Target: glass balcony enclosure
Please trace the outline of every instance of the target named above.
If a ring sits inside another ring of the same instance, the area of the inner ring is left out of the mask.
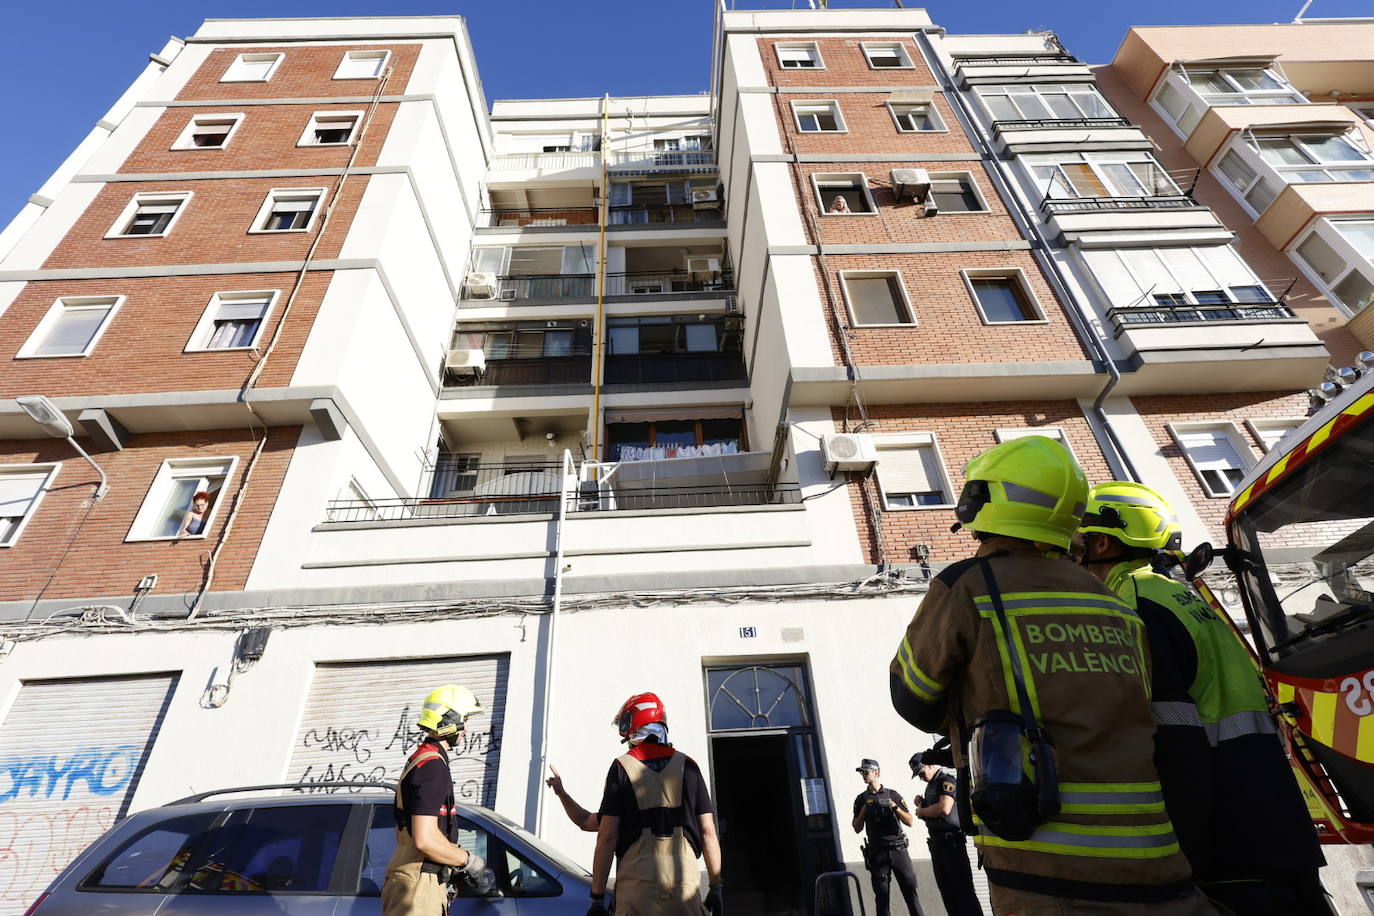
[[[1233,141],[1229,150],[1218,159],[1214,169],[1228,188],[1258,215],[1264,211],[1278,195],[1284,184],[1301,183],[1364,181],[1374,180],[1374,157],[1349,136],[1327,135],[1283,135],[1255,134],[1251,132]]]
[[[1192,206],[1167,171],[1149,153],[1137,151],[1040,154],[1021,157],[1031,171],[1044,198],[1044,208],[1051,213],[1087,209],[1124,209]]]
[[[1091,83],[1075,84],[993,85],[977,87],[977,92],[995,122],[1103,119],[1116,119],[1117,115]]]
[[[1305,96],[1286,82],[1274,69],[1250,67],[1185,68],[1176,66],[1162,82],[1153,99],[1156,108],[1185,135],[1191,133],[1208,107],[1219,105],[1256,105],[1303,104],[1308,102]]]

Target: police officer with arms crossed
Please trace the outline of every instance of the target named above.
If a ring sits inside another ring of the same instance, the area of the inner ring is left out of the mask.
[[[918,900],[916,879],[908,851],[908,840],[900,825],[911,826],[914,822],[905,800],[895,791],[883,786],[880,780],[881,771],[876,760],[865,758],[856,770],[866,783],[866,789],[857,796],[854,803],[853,829],[856,833],[867,829],[867,840],[863,847],[865,864],[870,873],[878,916],[890,916],[890,878],[895,873],[898,885],[911,916],[924,916]]]
[[[387,867],[381,898],[383,916],[441,916],[448,911],[448,884],[451,878],[476,896],[485,896],[494,885],[494,875],[480,856],[455,844],[458,835],[453,783],[449,767],[448,751],[464,734],[466,719],[481,712],[481,704],[469,688],[449,684],[432,692],[425,700],[417,725],[427,736],[409,758],[395,789],[397,845]]]
[[[925,823],[929,832],[928,845],[931,852],[933,870],[948,916],[983,916],[974,888],[971,867],[967,856],[965,836],[956,811],[956,777],[952,772],[943,768],[939,761],[950,753],[932,750],[915,754],[910,758],[911,774],[927,783],[920,806],[913,813]]]

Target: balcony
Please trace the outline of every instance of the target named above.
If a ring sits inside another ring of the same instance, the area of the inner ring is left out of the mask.
[[[1105,212],[1128,210],[1164,210],[1196,208],[1200,206],[1188,196],[1171,196],[1093,197],[1047,198],[1042,204],[1042,209],[1048,217],[1064,213]]]
[[[488,228],[508,228],[535,229],[574,226],[596,227],[598,223],[598,207],[534,208],[502,207],[482,210],[482,226]]]
[[[1126,128],[1133,127],[1127,119],[1119,117],[1103,117],[1099,118],[1065,118],[999,120],[992,122],[993,130],[999,132],[1031,130],[1060,129],[1105,128],[1121,127]]]
[[[607,169],[619,176],[642,174],[678,173],[683,174],[713,174],[718,172],[715,150],[651,150],[616,150],[608,152]]]
[[[735,290],[733,270],[691,272],[684,270],[636,271],[617,273],[608,273],[606,277],[606,295],[627,296],[644,296],[689,293],[708,293],[723,294]]]
[[[599,179],[601,170],[600,153],[593,151],[521,153],[492,156],[488,164],[488,183],[494,185],[511,184],[512,186],[534,180],[560,180],[593,182]]]
[[[711,382],[747,379],[747,371],[741,355],[737,352],[640,354],[607,357],[605,368],[605,385],[688,382]]]
[[[1295,319],[1295,314],[1281,301],[1248,302],[1211,305],[1145,306],[1109,309],[1107,317],[1114,329],[1114,337],[1118,337],[1129,328],[1169,324],[1207,325],[1219,322],[1229,323],[1262,322]]]
[[[962,56],[955,60],[955,71],[969,85],[992,83],[1025,82],[1048,78],[1058,78],[1067,76],[1091,78],[1092,74],[1088,66],[1072,56],[1063,54],[1043,54],[1009,55],[990,54],[983,56]]]
[[[469,387],[515,385],[589,385],[592,364],[590,350],[578,350],[569,356],[523,358],[489,359],[484,369],[475,373],[460,375],[450,372],[445,379],[445,387]]]
[[[1042,208],[1051,229],[1059,234],[1065,242],[1078,241],[1093,233],[1105,233],[1142,240],[1158,235],[1178,239],[1181,233],[1196,243],[1224,242],[1232,236],[1211,210],[1186,196],[1174,194],[1154,196],[1053,197],[1042,201]]]
[[[723,225],[723,212],[719,206],[710,208],[696,208],[689,204],[671,204],[667,205],[638,205],[609,208],[608,225],[612,227],[643,228],[668,225],[696,226],[709,224]]]

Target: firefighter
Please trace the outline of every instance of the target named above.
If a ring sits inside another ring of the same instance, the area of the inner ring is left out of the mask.
[[[386,870],[381,899],[383,916],[441,916],[448,911],[448,883],[455,881],[474,896],[485,896],[494,885],[494,876],[482,857],[457,845],[458,829],[448,751],[464,734],[466,719],[481,712],[481,703],[468,688],[449,684],[435,690],[425,699],[417,725],[427,736],[409,758],[395,789],[397,844]]]
[[[1138,612],[1148,632],[1152,663],[1152,709],[1156,723],[1155,758],[1169,815],[1204,893],[1240,914],[1330,913],[1318,875],[1324,859],[1299,789],[1280,742],[1255,662],[1228,622],[1188,586],[1153,571],[1152,560],[1161,551],[1177,552],[1181,545],[1181,531],[1174,511],[1157,492],[1142,484],[1113,481],[1092,488],[1082,526],[1082,563]]]
[[[904,799],[894,790],[884,787],[880,781],[881,771],[876,760],[865,758],[857,769],[867,787],[855,799],[852,827],[856,833],[866,830],[866,841],[862,847],[865,866],[869,870],[878,916],[890,916],[890,881],[894,873],[910,916],[924,916],[917,897],[917,883],[908,850],[908,839],[901,827],[913,825],[913,817]]]
[[[898,713],[923,731],[948,732],[968,793],[960,796],[976,827],[995,913],[1213,914],[1214,910],[1196,888],[1164,807],[1152,756],[1154,724],[1149,710],[1146,644],[1140,619],[1095,577],[1066,557],[1089,494],[1086,479],[1066,447],[1046,437],[1028,436],[999,444],[965,465],[966,482],[955,510],[956,518],[980,543],[974,557],[949,565],[932,582],[890,666],[891,697]]]
[[[666,711],[654,693],[641,693],[627,699],[611,722],[629,751],[611,762],[600,807],[588,916],[608,916],[606,888],[613,857],[616,862],[615,911],[618,916],[720,916],[723,911],[720,846],[711,798],[698,764],[669,744]],[[710,886],[703,904],[697,858],[704,858]]]
[[[913,778],[918,778],[927,783],[921,805],[913,813],[926,824],[934,874],[948,916],[984,916],[974,888],[972,872],[968,857],[965,837],[956,809],[956,778],[954,773],[940,765],[946,752],[932,751],[915,753],[910,759]]]

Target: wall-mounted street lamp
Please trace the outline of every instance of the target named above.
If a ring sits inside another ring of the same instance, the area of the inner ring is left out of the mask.
[[[75,440],[73,427],[64,414],[46,397],[39,395],[30,395],[16,397],[17,403],[25,413],[51,435],[58,438],[65,438],[69,443],[100,475],[100,482],[94,494],[94,501],[98,501],[108,492],[108,478],[103,470]]]

